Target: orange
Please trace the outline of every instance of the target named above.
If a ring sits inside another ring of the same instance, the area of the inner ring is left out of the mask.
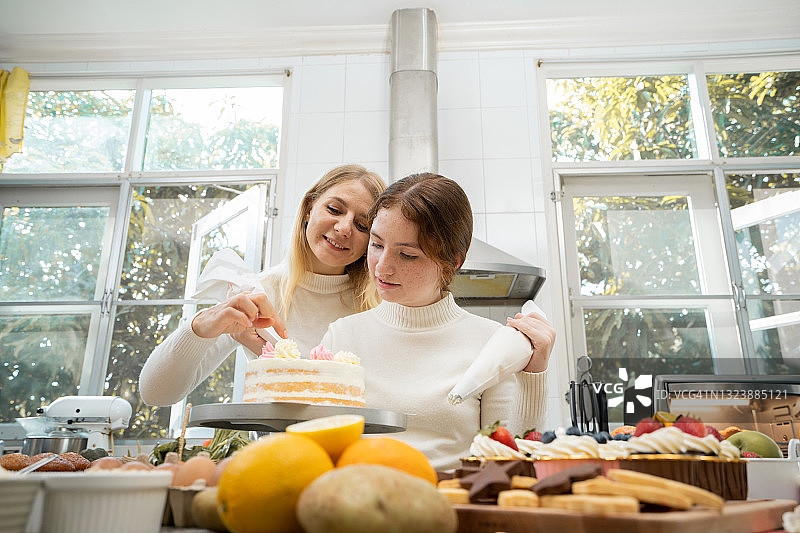
[[[364,427],[364,417],[360,415],[343,414],[314,419],[289,425],[284,429],[288,433],[303,435],[319,443],[329,454],[333,461],[337,461],[343,450],[361,437]]]
[[[437,484],[437,474],[423,453],[410,445],[396,439],[381,437],[375,438],[363,438],[353,443],[344,450],[337,463],[337,467],[363,463],[384,465],[401,470],[425,480],[435,485]]]
[[[288,434],[278,434],[265,437],[246,446],[233,456],[220,477],[218,493],[219,515],[226,527],[234,533],[280,533],[303,532],[295,516],[295,508],[301,492],[315,479],[333,468],[333,464],[327,452],[318,443],[304,436]]]

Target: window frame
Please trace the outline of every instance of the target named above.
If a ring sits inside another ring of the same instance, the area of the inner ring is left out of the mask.
[[[735,321],[738,331],[745,374],[758,374],[749,320],[725,179],[726,174],[746,172],[796,172],[800,165],[800,156],[782,156],[722,158],[717,147],[706,76],[710,74],[739,72],[800,71],[800,54],[773,55],[756,53],[736,57],[716,57],[700,54],[696,58],[647,60],[538,60],[536,72],[536,101],[531,103],[538,118],[538,136],[544,193],[551,201],[545,203],[545,218],[549,227],[556,229],[548,240],[549,271],[559,273],[550,278],[556,314],[554,320],[559,331],[564,333],[564,357],[557,358],[564,383],[577,378],[576,362],[586,343],[582,327],[578,333],[572,324],[567,258],[565,222],[559,203],[564,197],[563,178],[570,175],[591,175],[600,182],[612,176],[646,174],[657,180],[665,180],[669,174],[710,173],[713,179],[723,237],[723,252],[727,258],[735,307]],[[622,77],[641,75],[688,75],[694,133],[698,156],[692,159],[621,161],[556,162],[553,158],[546,84],[548,79],[601,76]]]
[[[91,309],[94,338],[87,338],[87,349],[81,374],[80,395],[103,395],[117,310],[120,305],[183,305],[187,300],[121,300],[119,293],[134,187],[147,186],[214,185],[257,183],[266,183],[269,188],[262,242],[250,244],[260,251],[259,260],[261,268],[266,268],[277,253],[277,240],[273,235],[284,188],[286,151],[283,147],[289,120],[289,70],[273,70],[239,74],[195,73],[180,76],[155,73],[117,76],[38,76],[31,79],[30,91],[74,91],[127,89],[136,91],[123,172],[35,173],[0,173],[0,194],[7,188],[35,187],[43,191],[56,186],[72,189],[78,197],[82,191],[99,186],[116,189],[116,207],[108,217],[114,221],[103,254],[107,261],[104,279],[98,279],[99,298],[89,302],[28,302],[0,301],[0,314],[16,313],[26,309],[41,309],[45,304],[51,308],[50,312],[66,313],[75,308],[81,310]],[[196,88],[236,88],[241,87],[283,87],[283,95],[276,168],[217,170],[141,171],[142,165],[150,99],[153,89]],[[118,438],[117,443],[124,445],[129,442]],[[177,424],[171,419],[170,426],[174,428]]]

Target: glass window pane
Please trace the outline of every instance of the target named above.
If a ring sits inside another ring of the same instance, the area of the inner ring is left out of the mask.
[[[3,167],[3,173],[95,172],[111,172],[123,170],[131,127],[131,116],[135,92],[131,90],[94,90],[90,91],[33,91],[29,94],[23,134],[23,149],[21,153],[14,154]]]
[[[696,158],[696,145],[691,117],[688,76],[647,76],[642,77],[600,77],[547,80],[548,100],[553,156],[556,161],[675,159]]]
[[[166,437],[169,426],[170,407],[149,407],[144,404],[139,393],[138,379],[142,366],[152,351],[166,336],[177,328],[182,312],[181,306],[170,306],[164,305],[152,306],[119,304],[117,309],[106,377],[104,395],[116,395],[124,398],[132,404],[133,412],[129,428],[122,431],[122,438],[135,439],[145,439]]]
[[[623,395],[623,389],[642,389],[642,383],[636,383],[636,378],[646,375],[673,374],[714,374],[709,328],[705,309],[669,309],[607,308],[584,310],[587,353],[592,361],[590,376],[596,382],[608,383],[609,423],[624,423],[624,409],[648,407],[647,393]]]
[[[796,375],[800,374],[800,300],[757,300],[749,299],[747,306],[759,374]]]
[[[148,186],[135,188],[128,232],[125,257],[120,286],[120,299],[165,299],[184,298],[186,278],[192,234],[192,224],[226,202],[238,196],[237,191],[245,191],[250,185],[235,185],[227,184],[223,187],[212,186]],[[236,246],[241,236],[235,232],[223,234],[217,231],[214,247]]]
[[[726,157],[761,156],[787,156],[800,154],[800,85],[800,72],[763,72],[757,73],[718,74],[707,76],[708,88],[716,134],[720,154]]]
[[[86,350],[87,336],[91,319],[89,314],[50,314],[44,315],[23,314],[9,315],[0,315],[0,351],[3,355],[0,364],[0,422],[9,422],[18,417],[36,416],[36,409],[62,396],[78,394],[82,366]]]
[[[573,197],[578,259],[580,271],[581,296],[608,295],[699,294],[701,290],[688,200],[687,196],[619,196],[597,197]]]
[[[281,125],[283,88],[279,87],[252,87],[248,88],[180,89],[153,90],[147,132],[144,170],[216,169],[277,168],[278,152]]]
[[[72,206],[68,207],[4,207],[0,216],[0,300],[19,301],[52,300],[91,300],[95,295],[104,234],[110,211],[109,207],[91,207]]]
[[[731,175],[727,177],[727,188],[731,206],[731,214],[736,232],[736,240],[746,294],[800,294],[800,173],[781,174],[765,174]]]

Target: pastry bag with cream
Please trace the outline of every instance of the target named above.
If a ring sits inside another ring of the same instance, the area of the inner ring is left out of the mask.
[[[448,400],[451,404],[456,405],[498,383],[510,376],[522,370],[528,363],[532,354],[532,348],[530,340],[521,332],[509,326],[502,326],[489,339],[468,369],[448,394]],[[521,309],[521,314],[526,315],[535,312],[545,317],[544,313],[532,300],[528,300]]]

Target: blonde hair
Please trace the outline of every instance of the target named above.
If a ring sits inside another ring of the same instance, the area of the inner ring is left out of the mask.
[[[398,206],[404,217],[417,225],[420,249],[439,266],[441,274],[440,289],[446,290],[458,269],[463,264],[471,242],[473,223],[471,208],[467,195],[455,181],[440,175],[431,173],[422,173],[408,176],[392,184],[381,194],[373,205],[369,214],[369,222],[372,223],[380,210]]]
[[[312,270],[312,260],[313,252],[308,243],[306,235],[307,217],[317,199],[332,187],[349,181],[358,180],[375,200],[387,186],[380,176],[358,164],[349,164],[333,168],[329,171],[306,192],[301,202],[293,228],[289,252],[283,263],[287,274],[283,279],[280,289],[281,299],[278,311],[285,319],[291,307],[295,290],[305,273]],[[355,312],[361,312],[376,306],[380,301],[376,288],[371,282],[364,253],[359,259],[345,267],[345,273],[349,275],[353,290]]]

